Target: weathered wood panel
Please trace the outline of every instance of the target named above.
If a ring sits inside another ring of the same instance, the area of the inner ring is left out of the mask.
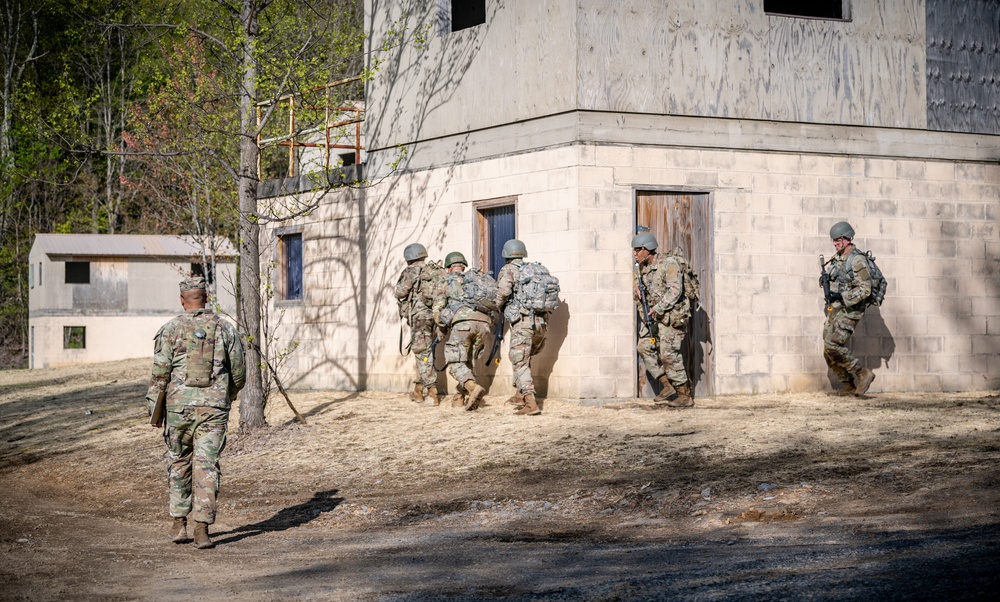
[[[927,0],[926,11],[927,45],[927,119],[928,129],[971,133],[1000,134],[1000,3],[996,0]]]
[[[770,90],[771,118],[792,121],[891,127],[924,128],[925,124],[923,59],[924,45],[922,0],[885,0],[878,2],[853,3],[850,22],[769,16]]]

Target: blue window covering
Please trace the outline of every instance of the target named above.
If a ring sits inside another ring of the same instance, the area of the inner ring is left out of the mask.
[[[487,265],[482,267],[492,272],[495,278],[506,261],[502,256],[502,248],[507,241],[516,238],[515,225],[515,205],[506,205],[489,209],[482,211],[487,223],[487,231],[489,238],[487,246],[488,250]]]
[[[303,293],[302,235],[301,233],[285,235],[281,237],[284,247],[285,290],[284,299],[289,300],[302,299]]]

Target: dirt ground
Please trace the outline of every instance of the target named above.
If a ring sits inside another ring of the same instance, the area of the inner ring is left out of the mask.
[[[650,411],[647,400],[595,408],[560,399],[546,399],[541,417],[518,417],[495,395],[480,412],[419,406],[400,393],[302,392],[291,397],[309,424],[296,424],[280,396],[268,407],[269,428],[247,438],[232,434],[223,458],[223,489],[213,551],[169,543],[162,438],[148,425],[142,404],[149,361],[141,360],[86,367],[0,373],[0,599],[7,600],[420,600],[744,600],[995,599],[1000,580],[1000,400],[997,392],[933,394],[876,394],[848,400],[820,393],[702,398],[692,410]]]

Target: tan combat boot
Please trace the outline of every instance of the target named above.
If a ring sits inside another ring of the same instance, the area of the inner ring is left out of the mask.
[[[515,405],[519,410],[525,403],[524,396],[521,392],[517,392],[507,400],[506,400],[505,404]]]
[[[410,394],[410,398],[413,402],[418,403],[423,403],[424,399],[423,387],[421,383],[415,383],[413,391]]]
[[[668,379],[666,375],[662,375],[658,380],[662,388],[660,394],[654,398],[654,403],[660,404],[672,400],[676,398],[677,392]]]
[[[833,395],[840,396],[851,396],[855,395],[856,391],[855,386],[851,383],[843,383],[841,388],[835,391]]]
[[[473,380],[468,380],[462,385],[469,394],[468,404],[466,406],[466,411],[473,411],[481,407],[483,399],[486,393],[485,389]]]
[[[530,393],[523,396],[525,404],[515,412],[515,415],[537,415],[541,414],[541,410],[537,404],[536,399],[534,394]]]
[[[438,392],[436,387],[433,386],[428,388],[426,397],[429,401],[431,405],[436,406],[440,405],[440,401]]]
[[[862,368],[855,377],[855,388],[854,395],[859,397],[865,394],[875,378],[875,374],[867,368]]]
[[[685,384],[676,386],[677,397],[665,403],[668,407],[677,408],[682,408],[695,406],[691,394],[689,384],[685,383]]]
[[[449,397],[451,408],[457,408],[464,407],[466,404],[466,395],[461,392],[457,392]]]
[[[171,541],[175,543],[184,543],[189,541],[186,526],[187,526],[186,517],[174,517],[170,532]]]
[[[195,522],[194,541],[195,547],[198,549],[209,549],[214,547],[214,543],[210,539],[208,531],[208,523],[197,521]]]

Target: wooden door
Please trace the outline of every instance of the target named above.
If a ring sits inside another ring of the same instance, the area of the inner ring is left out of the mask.
[[[700,279],[700,300],[692,315],[682,349],[686,369],[696,396],[714,395],[712,325],[714,293],[713,280],[712,210],[710,193],[701,193],[637,190],[635,197],[636,231],[644,225],[657,237],[659,253],[666,253],[678,246]],[[649,396],[653,392],[639,363],[636,391],[639,396]]]

